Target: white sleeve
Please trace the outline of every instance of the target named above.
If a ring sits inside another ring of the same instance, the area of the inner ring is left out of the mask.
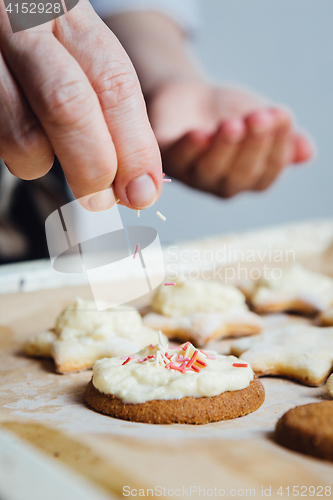
[[[199,17],[197,0],[90,0],[93,7],[96,12],[100,17],[104,18],[111,15],[132,11],[140,11],[147,10],[160,12],[170,17],[186,31],[188,32],[192,32],[197,30],[199,22]]]

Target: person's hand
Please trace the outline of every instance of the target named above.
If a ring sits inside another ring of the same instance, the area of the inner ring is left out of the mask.
[[[229,88],[215,88],[207,84],[191,83],[171,83],[166,84],[153,93],[148,103],[151,123],[161,149],[164,169],[170,175],[194,187],[225,197],[229,197],[245,190],[264,190],[273,183],[285,166],[289,164],[303,162],[311,158],[312,152],[309,139],[294,130],[291,114],[285,108],[268,105],[268,103],[246,91]]]
[[[115,204],[111,184],[120,203],[134,209],[142,209],[152,204],[160,195],[162,183],[161,160],[156,140],[150,126],[140,86],[132,64],[117,39],[95,13],[87,0],[80,0],[79,4],[67,14],[42,26],[17,33],[12,33],[3,2],[0,3],[0,156],[14,175],[22,179],[36,179],[46,174],[52,165],[55,153],[59,159],[70,187],[77,198],[104,191],[88,199],[86,208],[92,210],[104,210]]]

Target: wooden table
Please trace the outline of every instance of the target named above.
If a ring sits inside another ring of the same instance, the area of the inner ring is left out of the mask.
[[[294,453],[275,444],[272,435],[276,421],[283,413],[292,407],[329,398],[325,387],[311,388],[287,380],[270,377],[261,378],[266,391],[266,403],[256,412],[240,419],[201,426],[154,426],[117,420],[91,411],[83,404],[82,395],[85,386],[91,377],[91,371],[66,375],[56,375],[52,361],[26,358],[22,353],[22,346],[30,335],[51,326],[59,311],[77,296],[90,297],[91,293],[88,286],[73,286],[51,287],[49,281],[49,289],[26,292],[3,293],[0,297],[0,403],[0,498],[20,499],[24,490],[26,499],[46,498],[44,490],[47,486],[48,498],[90,498],[99,499],[148,494],[164,498],[174,496],[197,498],[205,496],[221,497],[284,498],[310,494],[309,486],[315,487],[315,498],[321,493],[332,493],[325,498],[333,497],[333,464]],[[294,249],[296,258],[313,268],[332,272],[333,220],[309,223],[179,245],[174,251],[180,256],[183,250],[202,252],[209,249],[215,252],[227,245],[231,249],[263,249],[267,248]],[[195,263],[176,262],[184,269],[207,268],[207,263],[197,259]],[[271,328],[273,322],[288,322],[291,318],[282,315],[277,318],[267,317],[264,327]],[[222,353],[227,350],[229,342],[221,342],[216,346]],[[237,259],[230,259],[222,265],[237,266]],[[21,266],[18,276],[31,272]],[[8,282],[10,273],[7,266],[4,273]],[[29,282],[28,289],[34,289],[33,283]],[[165,249],[166,258],[171,252]],[[18,492],[18,482],[23,487]],[[217,263],[210,262],[212,269]]]

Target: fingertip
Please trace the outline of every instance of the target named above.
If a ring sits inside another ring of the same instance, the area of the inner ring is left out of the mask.
[[[111,186],[106,189],[77,199],[80,205],[88,211],[93,212],[98,212],[105,211],[113,207],[117,202],[117,200],[114,194],[113,188]]]
[[[263,109],[263,110],[252,112],[246,119],[246,123],[249,129],[252,133],[260,135],[264,133],[269,132],[272,128],[274,123],[274,119],[269,109]]]
[[[294,154],[293,163],[297,164],[306,162],[315,157],[317,153],[316,146],[313,140],[309,137],[303,134],[296,134],[294,137]]]
[[[204,146],[208,145],[211,139],[211,134],[203,130],[195,130],[190,132],[183,138],[192,144],[198,146],[204,147]]]
[[[231,119],[223,123],[220,127],[219,132],[222,138],[230,142],[237,142],[241,141],[244,137],[246,128],[243,120],[239,119]]]

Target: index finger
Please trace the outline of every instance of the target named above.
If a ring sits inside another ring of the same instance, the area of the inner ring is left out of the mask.
[[[22,88],[32,108],[42,125],[61,164],[74,195],[78,198],[105,190],[112,185],[117,169],[117,158],[115,148],[103,115],[98,98],[85,74],[77,62],[50,32],[37,30],[24,32],[6,36],[3,45],[5,57]],[[105,210],[114,204],[114,194],[110,191],[110,197],[104,192],[101,199],[98,195],[91,198],[89,209],[94,210]]]

